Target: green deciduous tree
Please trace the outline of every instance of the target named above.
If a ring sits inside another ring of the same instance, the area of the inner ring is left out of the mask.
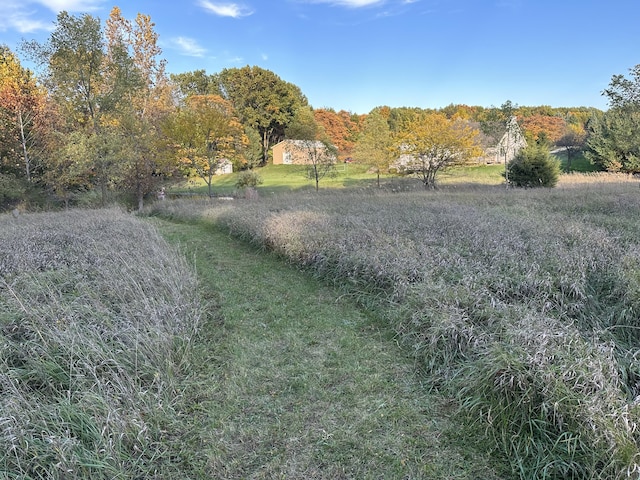
[[[284,81],[274,73],[256,66],[252,67],[248,66],[241,68],[225,69],[218,75],[219,89],[223,97],[232,103],[241,121],[245,125],[255,129],[261,135],[262,153],[262,164],[266,163],[270,146],[278,142],[284,138],[285,130],[293,118],[298,107],[307,105],[307,100],[297,86]]]
[[[415,173],[421,180],[425,188],[435,188],[436,173],[453,166],[466,164],[471,158],[479,156],[481,152],[477,144],[478,131],[469,126],[467,122],[459,120],[449,120],[445,115],[438,113],[423,112],[417,114],[410,120],[403,125],[396,139],[397,152],[406,160],[405,170]]]
[[[194,95],[186,98],[186,105],[175,114],[169,118],[165,125],[165,133],[178,147],[178,155],[182,160],[183,166],[194,172],[206,182],[208,186],[209,196],[212,196],[212,179],[220,165],[225,160],[229,161],[239,154],[248,141],[244,133],[244,129],[235,116],[231,103],[216,95]]]
[[[97,129],[103,90],[102,83],[104,76],[104,43],[99,19],[87,14],[77,17],[61,12],[57,17],[55,27],[46,43],[29,42],[24,44],[24,48],[28,55],[40,64],[46,66],[45,84],[52,96],[63,109],[62,113],[68,124],[74,129],[83,126],[93,130]]]
[[[76,170],[72,168],[67,176],[64,171],[65,161],[81,150],[86,157],[83,163],[90,162],[91,178],[100,185],[104,204],[107,187],[112,181],[112,169],[107,168],[112,154],[103,148],[111,142],[101,140],[102,116],[108,111],[114,97],[106,86],[106,82],[109,77],[105,68],[105,44],[99,19],[87,14],[77,17],[61,12],[57,17],[55,27],[46,43],[29,42],[23,45],[28,55],[46,68],[43,81],[59,113],[61,121],[57,123],[57,132],[48,163],[47,183],[58,193],[65,202],[69,201],[69,189],[79,184],[85,185],[85,177],[79,182],[70,179]],[[66,177],[59,181],[54,178],[56,174]],[[85,136],[84,140],[79,140],[81,135]]]
[[[87,190],[91,187],[94,174],[93,166],[90,161],[91,157],[95,151],[96,136],[87,136],[84,131],[79,130],[66,134],[59,132],[55,134],[55,140],[51,143],[50,157],[45,174],[45,182],[57,197],[63,201],[67,208],[75,193]]]
[[[258,131],[254,128],[248,126],[244,126],[244,130],[247,141],[247,144],[244,149],[237,165],[238,169],[245,168],[252,169],[259,166],[262,160],[262,146],[261,137]]]
[[[206,74],[205,70],[198,70],[190,72],[186,72],[178,74],[170,74],[170,80],[176,88],[179,101],[183,101],[188,97],[194,95],[220,94],[219,90],[219,86],[214,75],[210,75]]]
[[[377,175],[377,185],[380,186],[380,174],[387,171],[395,153],[391,131],[387,119],[379,109],[371,112],[365,119],[363,128],[355,145],[353,155],[356,161],[372,166],[375,170]]]

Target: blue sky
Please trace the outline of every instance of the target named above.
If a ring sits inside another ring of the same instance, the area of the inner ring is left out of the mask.
[[[86,12],[105,20],[114,4],[119,6],[126,17],[133,19],[138,12],[151,15],[171,74],[203,69],[212,74],[225,68],[258,65],[299,86],[314,108],[328,107],[366,114],[376,106],[438,108],[458,103],[488,107],[501,105],[507,100],[522,106],[550,105],[556,107],[590,106],[607,109],[606,99],[600,94],[615,74],[625,74],[640,61],[639,0],[165,0],[128,0],[119,4],[111,0],[0,0],[0,44],[5,44],[20,55],[18,45],[22,39],[45,41],[61,9],[77,15]]]

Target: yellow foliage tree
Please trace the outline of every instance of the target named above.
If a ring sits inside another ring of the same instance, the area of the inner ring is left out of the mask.
[[[39,117],[44,113],[46,95],[44,90],[38,86],[34,77],[30,71],[23,68],[15,55],[6,47],[0,45],[0,115],[3,119],[0,123],[0,136],[1,150],[5,152],[0,157],[4,157],[13,166],[17,165],[27,181],[31,181],[34,166],[32,151],[38,142],[37,130]]]
[[[217,170],[225,160],[230,160],[238,154],[248,143],[243,127],[235,115],[231,103],[217,95],[194,95],[187,98],[185,107],[169,118],[165,125],[165,133],[177,147],[179,157],[184,168],[195,173],[207,183],[210,197],[212,194],[212,180]]]
[[[438,172],[453,166],[466,164],[471,159],[480,155],[481,151],[477,142],[479,132],[463,120],[450,120],[444,115],[440,113],[422,112],[416,114],[402,126],[397,136],[396,147],[401,156],[404,170],[416,174],[421,180],[425,188],[434,188]]]

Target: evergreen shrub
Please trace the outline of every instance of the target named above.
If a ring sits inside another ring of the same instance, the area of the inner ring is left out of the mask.
[[[557,184],[560,174],[560,162],[554,157],[550,153],[546,148],[536,145],[523,148],[507,166],[506,176],[508,183],[514,186],[527,188],[540,187],[553,187]]]

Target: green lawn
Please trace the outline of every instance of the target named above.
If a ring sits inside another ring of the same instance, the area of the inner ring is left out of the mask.
[[[267,165],[256,170],[264,181],[258,188],[260,195],[264,196],[297,190],[311,190],[315,187],[313,181],[307,177],[305,167],[296,165]],[[368,165],[354,164],[338,164],[334,173],[321,179],[320,184],[320,189],[349,187],[354,188],[365,188],[377,186],[377,176]],[[497,165],[479,165],[473,166],[457,167],[439,174],[438,179],[442,184],[461,183],[476,183],[486,185],[495,185],[504,182],[501,173],[505,166]],[[208,191],[207,186],[201,179],[194,178],[179,184],[169,190],[169,195],[189,194],[206,195]],[[237,173],[218,176],[213,179],[213,191],[216,196],[233,195],[236,191],[235,185]],[[381,175],[381,184],[388,186],[405,185],[420,187],[420,181],[415,178],[392,175]]]
[[[571,172],[579,172],[583,173],[590,172],[596,172],[600,170],[597,166],[591,163],[585,156],[583,152],[579,152],[576,154],[574,154],[571,160]],[[567,171],[567,156],[566,151],[561,151],[554,154],[560,161],[563,173]]]
[[[305,167],[297,165],[269,165],[255,169],[264,181],[257,189],[261,197],[293,191],[314,190],[314,182],[307,177]],[[455,167],[438,173],[437,182],[441,185],[499,185],[504,183],[503,173],[505,168],[503,164],[490,164],[488,165],[474,165]],[[344,164],[340,163],[332,174],[320,179],[320,189],[337,188],[368,188],[377,186],[377,176],[369,166],[360,164]],[[178,184],[169,190],[169,195],[207,195],[208,189],[203,180],[196,178]],[[385,174],[380,177],[381,184],[385,187],[393,189],[418,189],[422,186],[417,178]],[[213,191],[216,196],[234,195],[237,190],[235,186],[237,173],[213,177]],[[582,153],[578,153],[572,160],[571,172],[592,172],[598,170]],[[560,160],[564,172],[566,169],[566,153],[560,152],[555,154]]]

